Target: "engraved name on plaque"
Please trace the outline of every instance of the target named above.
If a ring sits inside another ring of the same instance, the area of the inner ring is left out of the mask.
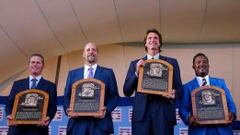
[[[198,123],[203,124],[218,124],[229,123],[228,110],[226,99],[225,91],[223,89],[213,86],[202,86],[192,91],[191,96],[192,104],[193,114],[196,118]]]
[[[87,79],[83,79],[76,82],[72,85],[72,89],[70,105],[70,110],[68,114],[70,116],[92,116],[100,114],[100,107],[101,109],[104,105],[105,88],[105,84],[101,81],[93,78],[89,78]]]
[[[141,93],[152,94],[166,96],[171,95],[172,91],[173,72],[173,66],[167,62],[162,60],[145,60],[145,66],[141,67],[140,66],[139,72],[138,87],[137,91]]]
[[[10,124],[39,124],[39,120],[40,120],[46,117],[47,113],[49,98],[49,94],[41,90],[36,89],[32,89],[30,90],[26,90],[17,94],[15,98],[15,99],[12,112],[13,120]]]

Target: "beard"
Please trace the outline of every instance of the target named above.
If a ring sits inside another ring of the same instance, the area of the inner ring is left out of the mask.
[[[198,68],[197,75],[203,77],[207,75],[208,75],[208,69],[202,68],[200,68],[199,70]]]
[[[87,59],[88,62],[91,63],[95,63],[97,59],[95,56],[88,56]]]

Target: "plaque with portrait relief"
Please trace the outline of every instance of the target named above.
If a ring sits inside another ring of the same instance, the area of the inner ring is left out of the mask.
[[[70,104],[70,109],[68,115],[71,116],[92,116],[100,114],[100,108],[104,107],[105,89],[105,85],[102,81],[92,78],[86,78],[88,79],[83,79],[76,82],[72,85],[72,90]]]
[[[230,123],[229,119],[228,110],[226,99],[226,95],[224,90],[220,88],[213,86],[202,86],[198,88],[191,92],[192,108],[193,114],[196,118],[198,123],[203,124],[219,124]]]
[[[161,60],[144,60],[145,64],[144,66],[139,68],[139,72],[138,87],[137,91],[141,93],[149,94],[153,94],[158,95],[167,96],[172,94],[172,90],[173,74],[173,66],[169,63],[165,61]]]
[[[11,121],[10,125],[13,124],[39,124],[39,121],[44,118],[46,117],[47,113],[49,98],[49,94],[41,90],[35,89],[29,89],[31,90],[26,90],[19,93],[15,96],[15,98],[12,113],[13,121]]]

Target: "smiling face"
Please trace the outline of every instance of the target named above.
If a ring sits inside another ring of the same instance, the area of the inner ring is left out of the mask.
[[[148,34],[146,38],[146,42],[145,45],[146,49],[148,52],[151,51],[159,52],[160,50],[159,51],[160,43],[160,38],[156,33],[152,32],[148,33]]]
[[[90,42],[91,43],[86,44],[86,45],[83,52],[83,56],[85,59],[85,64],[89,65],[93,65],[98,62],[97,61],[98,52],[97,48],[95,44]]]
[[[39,56],[33,56],[30,58],[29,65],[29,70],[30,74],[34,77],[41,75],[42,71],[44,67],[44,63],[42,58]]]
[[[207,74],[208,76],[209,70],[209,63],[208,58],[204,55],[200,55],[196,57],[195,58],[193,62],[193,68],[195,71],[196,76],[205,77]]]

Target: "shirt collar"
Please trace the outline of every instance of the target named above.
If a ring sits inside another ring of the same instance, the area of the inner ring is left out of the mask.
[[[97,64],[95,64],[91,66],[93,69],[93,71],[95,71],[97,67]],[[84,66],[85,70],[87,70],[91,67],[85,64]]]
[[[203,78],[205,78],[208,86],[209,84],[210,86],[209,75],[208,75],[204,77],[196,76],[196,80],[197,79],[199,85],[201,86],[203,82],[202,83]]]
[[[152,56],[148,54],[147,53],[147,58],[148,60],[154,58],[155,59],[159,59],[160,54],[158,52],[156,55]]]
[[[38,83],[42,77],[40,74],[39,76],[35,77],[35,80],[36,78]],[[34,77],[32,75],[30,75],[29,78],[30,82]]]
[[[85,64],[84,67],[84,78],[87,78],[88,74],[88,69],[91,67]],[[95,64],[91,66],[93,68],[92,73],[93,71],[93,76],[94,76],[96,71],[97,65],[98,64]]]

